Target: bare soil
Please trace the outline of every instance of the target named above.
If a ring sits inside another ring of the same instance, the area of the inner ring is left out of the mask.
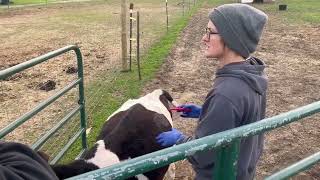
[[[320,27],[307,25],[290,25],[282,21],[279,17],[274,14],[269,14],[269,21],[258,49],[254,55],[264,60],[267,65],[267,73],[269,80],[269,86],[267,104],[267,118],[319,100],[320,96],[318,92],[320,87],[320,79],[318,75],[320,68],[320,63],[319,59],[320,55]],[[178,103],[192,102],[201,104],[204,101],[206,94],[212,86],[214,76],[216,69],[216,61],[213,59],[206,59],[201,51],[200,42],[203,30],[208,21],[207,14],[210,8],[202,8],[191,20],[189,24],[183,31],[180,38],[171,52],[156,79],[147,85],[144,90],[145,93],[157,88],[165,89],[170,92]],[[319,115],[315,115],[306,119],[266,133],[265,147],[264,152],[257,169],[257,179],[261,179],[266,176],[320,150]],[[192,169],[186,160],[177,162],[176,179],[192,179],[194,175]],[[174,115],[174,119],[175,127],[187,134],[191,136],[197,123],[191,120],[182,120],[178,115]],[[320,179],[320,166],[318,165],[311,170],[301,173],[292,179]]]

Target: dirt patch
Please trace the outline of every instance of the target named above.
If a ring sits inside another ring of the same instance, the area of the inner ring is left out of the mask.
[[[258,49],[255,55],[265,60],[267,67],[267,73],[269,80],[269,85],[267,107],[267,118],[289,110],[320,100],[320,96],[318,92],[320,85],[320,79],[317,75],[320,69],[320,62],[317,57],[320,57],[320,41],[319,26],[317,27],[307,25],[301,26],[290,25],[283,22],[275,15],[269,13],[269,21],[265,32]],[[201,33],[207,22],[207,14],[209,10],[204,8],[199,11],[193,18],[181,34],[180,38],[154,81],[150,83],[145,87],[144,92],[149,92],[157,88],[162,88],[169,91],[179,103],[191,102],[200,103],[204,101],[206,94],[212,86],[213,80],[213,76],[216,70],[216,60],[204,58],[200,45]],[[257,179],[261,179],[266,176],[320,150],[319,146],[320,142],[320,134],[318,130],[320,126],[319,114],[306,119],[266,133],[266,137],[264,153],[260,161],[257,172]],[[176,127],[185,133],[189,135],[193,133],[196,124],[194,121],[183,120],[178,116],[174,114],[174,122]],[[177,179],[193,179],[194,173],[189,164],[185,161],[181,161],[177,163]],[[319,169],[319,165],[311,170],[299,174],[293,179],[320,179]]]

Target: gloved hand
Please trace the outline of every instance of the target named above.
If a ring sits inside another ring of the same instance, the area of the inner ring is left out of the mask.
[[[202,110],[202,107],[194,104],[183,104],[185,105],[181,105],[178,107],[187,109],[189,110],[183,111],[183,113],[179,116],[183,117],[188,118],[199,118]]]
[[[171,131],[169,131],[160,133],[156,138],[157,143],[162,146],[165,147],[173,146],[178,140],[184,136],[181,132],[174,128],[173,127]]]

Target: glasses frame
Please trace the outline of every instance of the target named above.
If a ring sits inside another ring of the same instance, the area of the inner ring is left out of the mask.
[[[210,39],[211,34],[220,34],[217,32],[212,32],[211,28],[206,27],[205,29],[206,37],[209,41]]]

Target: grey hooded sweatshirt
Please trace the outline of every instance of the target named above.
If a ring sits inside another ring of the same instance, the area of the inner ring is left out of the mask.
[[[253,57],[251,57],[244,62],[228,64],[216,72],[216,76],[212,90],[209,92],[203,105],[197,129],[194,137],[185,137],[180,139],[177,144],[180,144],[195,139],[210,135],[230,129],[258,121],[265,118],[266,104],[267,79],[264,73],[265,64],[262,61]],[[255,173],[256,165],[262,152],[264,139],[262,134],[241,140],[237,172],[237,180],[253,180]],[[198,153],[188,158],[196,173],[196,180],[212,180],[215,159],[216,159],[214,150],[201,153]]]
[[[37,153],[27,146],[19,143],[11,142],[5,142],[0,140],[0,180],[58,180],[55,174],[47,162]]]

